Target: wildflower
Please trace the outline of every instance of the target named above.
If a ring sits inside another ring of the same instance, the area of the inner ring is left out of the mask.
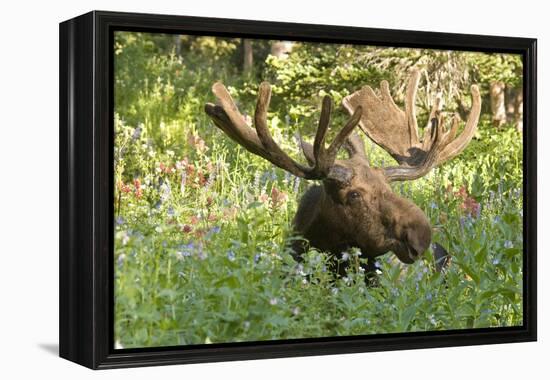
[[[292,313],[295,317],[296,316],[300,313],[300,311],[299,307],[294,307],[296,308],[293,308]]]
[[[175,166],[175,167],[177,170],[181,170],[186,169],[186,168],[188,164],[188,160],[186,157],[179,161],[176,161]]]
[[[160,187],[160,199],[162,203],[166,202],[169,198],[171,193],[171,190],[170,185],[168,181],[163,181],[163,182]]]
[[[271,298],[269,302],[271,306],[272,305],[273,306],[278,304],[278,302],[277,298]]]
[[[188,144],[196,149],[197,153],[201,154],[204,153],[209,150],[209,149],[204,140],[198,135],[192,134],[191,131],[188,135]]]
[[[125,223],[125,221],[123,217],[119,216],[117,216],[115,220],[115,224],[117,225],[121,225]]]
[[[198,247],[198,251],[197,256],[199,259],[204,260],[207,258],[207,254],[203,249],[202,245],[199,245]]]
[[[120,181],[118,184],[120,191],[122,191],[124,193],[128,193],[132,191],[130,186],[126,184],[123,183],[125,182]]]
[[[470,197],[466,197],[460,206],[463,211],[465,211],[466,214],[470,216],[476,215],[476,217],[479,217],[481,209],[480,204]]]
[[[209,174],[207,179],[204,185],[205,190],[206,189],[210,188],[213,184],[216,178],[216,174],[217,173],[213,172]]]
[[[209,232],[213,234],[216,234],[220,232],[221,231],[221,227],[219,226],[215,226],[211,228]]]
[[[304,266],[302,264],[298,264],[296,267],[296,274],[303,276],[306,276],[306,273],[304,271]]]
[[[337,295],[339,291],[340,290],[336,287],[332,287],[334,288],[331,288],[331,292],[333,295]]]
[[[126,258],[126,255],[123,253],[119,255],[117,262],[119,266],[122,266]]]
[[[295,177],[293,189],[293,193],[295,194],[298,193],[299,188],[300,184],[300,179],[299,177]]]
[[[199,184],[195,183],[194,186],[196,188],[200,186],[200,187],[204,187],[207,181],[206,177],[201,169],[200,169],[197,171],[196,178],[197,176],[196,180],[198,183]]]
[[[185,224],[182,228],[182,232],[186,233],[190,233],[193,229],[192,226]]]
[[[375,267],[379,269],[381,268],[381,266],[380,262],[376,260],[374,264]]]
[[[468,192],[465,186],[461,186],[457,192],[454,194],[464,199],[465,198],[468,196]]]
[[[134,131],[132,135],[132,140],[138,140],[140,138],[142,131],[142,127],[140,124],[138,127],[134,129]]]
[[[243,327],[246,331],[250,326],[250,322],[248,321],[244,321],[243,326]]]
[[[182,258],[191,256],[195,248],[195,246],[191,241],[190,243],[183,245],[180,246],[180,250],[176,251],[176,256],[177,254],[178,259],[184,259]]]
[[[171,206],[170,206],[167,211],[167,215],[172,217],[173,216],[175,215],[175,211],[173,207]]]
[[[137,198],[140,198],[142,196],[142,192],[141,181],[138,179],[134,179],[135,194]]]
[[[492,260],[492,264],[494,265],[498,265],[500,262],[499,258],[495,258]]]
[[[504,247],[507,248],[511,248],[513,247],[513,243],[511,241],[507,240],[504,243]]]
[[[284,174],[283,183],[288,186],[291,178],[291,174],[289,172],[285,171]]]
[[[260,185],[260,181],[261,173],[258,171],[256,171],[254,175],[253,185],[253,189],[259,189]]]
[[[350,254],[346,251],[345,250],[342,254],[342,261],[348,261],[350,257]]]
[[[271,201],[274,208],[276,208],[281,205],[285,203],[288,199],[288,195],[283,191],[279,190],[274,186],[271,191]]]
[[[235,259],[235,253],[232,251],[228,251],[227,253],[227,257],[229,260],[230,261],[234,261]]]
[[[196,229],[194,235],[197,238],[202,238],[206,233],[207,232],[203,229]]]
[[[432,301],[433,296],[432,295],[432,294],[428,292],[426,295],[426,300],[428,301]]]
[[[181,174],[180,185],[180,190],[181,194],[184,194],[185,192],[185,187],[187,178],[187,174],[184,170]]]
[[[130,237],[127,231],[122,231],[121,235],[121,239],[122,245],[126,245],[129,241],[130,239]]]
[[[433,314],[432,314],[430,315],[429,316],[429,320],[432,325],[436,325],[437,323]]]
[[[262,255],[258,253],[258,254],[255,255],[253,259],[254,263],[258,263],[260,260],[261,256]]]
[[[160,172],[167,174],[171,174],[173,172],[173,168],[169,166],[168,166],[161,162],[160,164],[159,162],[159,168]]]
[[[185,171],[188,176],[192,176],[194,174],[195,170],[195,168],[193,164],[191,163],[187,163],[186,166]]]

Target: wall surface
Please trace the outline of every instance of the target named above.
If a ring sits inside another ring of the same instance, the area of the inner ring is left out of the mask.
[[[550,36],[547,14],[543,1],[478,1],[464,0],[447,4],[442,1],[360,1],[334,2],[283,0],[260,2],[237,0],[184,1],[144,0],[48,2],[4,1],[1,6],[0,111],[0,213],[1,217],[0,262],[1,378],[8,379],[41,377],[66,379],[106,378],[129,379],[213,378],[266,379],[384,378],[461,379],[538,379],[550,373],[548,306],[549,282],[543,277],[550,269],[546,253],[550,245],[544,238],[550,223],[539,217],[539,342],[533,343],[284,359],[93,372],[56,357],[58,328],[58,22],[95,9],[281,21],[434,31],[533,37],[539,38],[539,216],[549,214],[549,202],[542,195],[549,191],[550,151],[543,148],[550,143],[550,134],[543,124],[550,117],[545,104],[549,103],[550,77],[544,69],[549,64]]]

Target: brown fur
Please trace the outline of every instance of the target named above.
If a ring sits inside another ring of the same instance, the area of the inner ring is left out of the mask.
[[[362,150],[354,151],[347,145],[351,157],[347,160],[337,160],[334,164],[353,172],[350,182],[324,180],[321,186],[314,186],[308,189],[301,201],[293,223],[295,233],[308,241],[298,241],[293,245],[294,255],[297,260],[301,260],[301,256],[308,248],[308,244],[322,251],[329,251],[335,258],[341,257],[341,253],[349,248],[356,247],[360,249],[363,257],[373,258],[392,250],[403,263],[411,263],[418,259],[429,246],[431,239],[431,226],[423,211],[413,203],[393,192],[381,169],[369,167]],[[358,138],[355,134],[351,140],[357,145]],[[307,147],[304,151],[306,158],[309,154]]]

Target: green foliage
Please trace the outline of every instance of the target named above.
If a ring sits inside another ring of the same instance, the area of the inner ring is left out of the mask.
[[[376,85],[382,79],[388,80],[398,94],[404,68],[420,64],[430,70],[452,61],[467,68],[471,57],[464,54],[413,50],[304,44],[297,45],[285,61],[269,57],[252,73],[242,74],[237,64],[240,40],[182,36],[178,55],[173,36],[157,36],[134,33],[116,33],[115,206],[115,339],[124,348],[209,343],[507,326],[522,324],[522,135],[512,129],[492,130],[484,117],[478,136],[461,155],[419,180],[395,185],[393,190],[414,201],[425,211],[435,229],[434,240],[448,249],[453,259],[445,273],[436,273],[431,250],[414,265],[399,264],[391,253],[379,257],[375,288],[366,286],[357,251],[349,251],[350,269],[344,278],[336,278],[327,271],[327,254],[311,249],[300,266],[289,256],[290,227],[300,196],[308,185],[239,147],[214,127],[203,113],[204,102],[213,100],[209,90],[213,82],[223,79],[241,107],[251,115],[258,81],[267,79],[275,83],[269,128],[283,148],[297,158],[299,154],[292,135],[297,130],[309,135],[315,128],[320,97],[329,92],[337,101],[364,84]],[[388,155],[366,140],[372,165],[391,164]],[[338,113],[334,125],[344,116]]]
[[[475,79],[481,83],[489,84],[492,82],[502,82],[513,87],[521,86],[522,82],[522,73],[523,67],[521,55],[503,54],[471,54],[466,56],[474,72]]]

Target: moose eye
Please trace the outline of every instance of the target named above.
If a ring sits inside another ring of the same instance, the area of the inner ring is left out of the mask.
[[[360,193],[357,191],[351,191],[347,193],[347,196],[349,200],[353,200],[354,201],[360,198]]]

